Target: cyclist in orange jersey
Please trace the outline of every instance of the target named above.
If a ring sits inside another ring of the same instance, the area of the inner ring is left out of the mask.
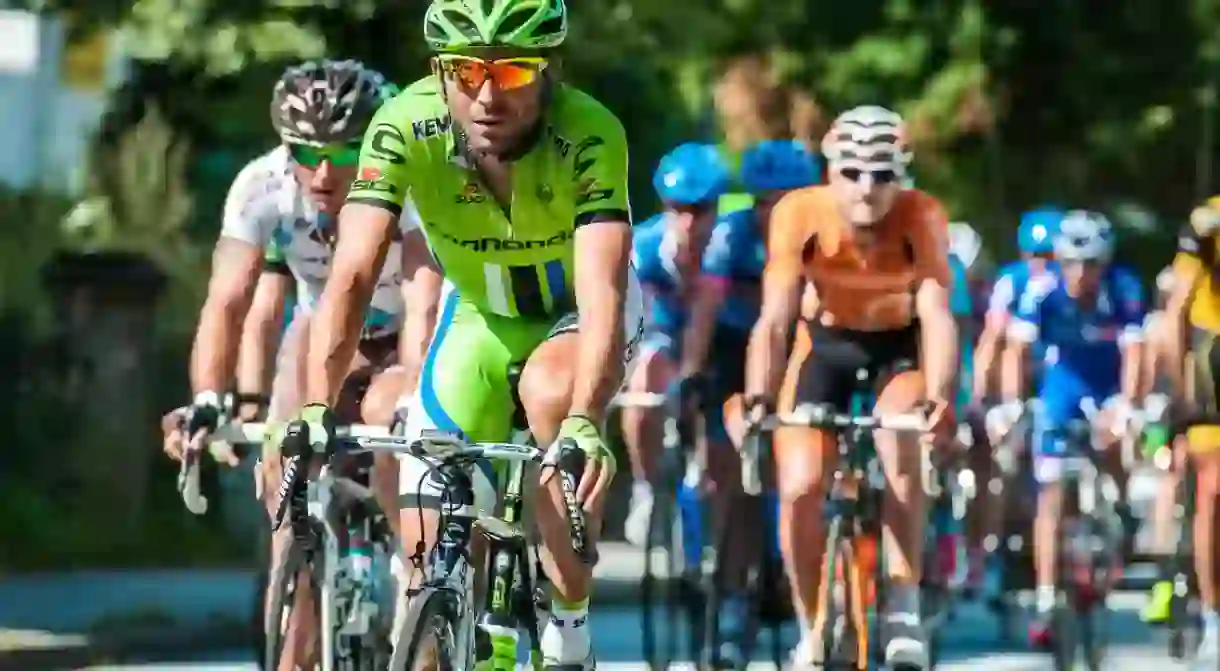
[[[798,403],[830,403],[847,412],[859,369],[866,369],[876,384],[878,414],[927,410],[930,428],[923,440],[945,435],[956,390],[958,337],[949,305],[950,279],[946,213],[935,197],[902,185],[911,157],[901,116],[879,106],[850,109],[836,120],[821,146],[829,164],[829,184],[793,191],[776,204],[769,239],[760,318],[752,334],[747,360],[746,421],[755,426],[772,410],[789,411]],[[919,587],[925,518],[920,446],[888,431],[877,431],[876,446],[888,481],[882,518],[888,587],[882,631],[887,667],[909,671],[925,669],[929,652],[920,618]],[[821,510],[835,454],[836,435],[821,429],[786,427],[775,433],[780,513],[781,546],[804,636],[792,656],[797,666],[820,664],[819,623],[814,621],[824,541]],[[813,314],[801,314],[802,295],[812,286],[817,300],[805,295],[807,306],[817,305]],[[789,334],[795,322],[798,326],[792,354],[785,357]]]

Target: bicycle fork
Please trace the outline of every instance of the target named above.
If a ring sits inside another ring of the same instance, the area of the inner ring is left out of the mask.
[[[489,568],[490,588],[487,593],[484,611],[476,632],[476,660],[491,660],[491,668],[497,671],[515,671],[517,664],[517,647],[520,628],[525,627],[530,643],[530,661],[534,669],[541,671],[542,661],[537,611],[543,595],[536,593],[531,575],[527,540],[522,529],[524,465],[512,464],[503,498],[503,519],[481,518],[475,524],[489,542]],[[542,575],[540,562],[534,562],[538,573]]]

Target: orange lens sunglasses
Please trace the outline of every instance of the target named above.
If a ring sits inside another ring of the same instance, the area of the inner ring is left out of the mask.
[[[510,90],[519,88],[533,84],[550,63],[546,58],[536,57],[522,57],[488,60],[465,56],[446,55],[437,57],[437,62],[442,72],[456,77],[463,87],[470,89],[480,89],[489,78],[501,90]]]

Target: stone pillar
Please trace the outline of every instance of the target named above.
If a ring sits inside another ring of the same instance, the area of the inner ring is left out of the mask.
[[[151,383],[155,374],[157,348],[153,337],[157,300],[165,285],[165,276],[144,256],[126,252],[60,253],[44,268],[44,280],[54,299],[57,333],[65,360],[67,408],[72,408],[63,420],[74,424],[74,439],[70,445],[46,446],[63,454],[60,462],[76,492],[70,505],[79,508],[86,519],[103,521],[115,531],[116,542],[132,538],[138,531],[146,501],[151,460],[159,456],[158,421]]]

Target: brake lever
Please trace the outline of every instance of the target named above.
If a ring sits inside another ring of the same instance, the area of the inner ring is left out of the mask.
[[[294,456],[289,458],[282,477],[279,489],[279,501],[275,515],[272,522],[272,532],[278,531],[282,526],[288,510],[292,496],[296,488],[299,477],[299,456]]]

